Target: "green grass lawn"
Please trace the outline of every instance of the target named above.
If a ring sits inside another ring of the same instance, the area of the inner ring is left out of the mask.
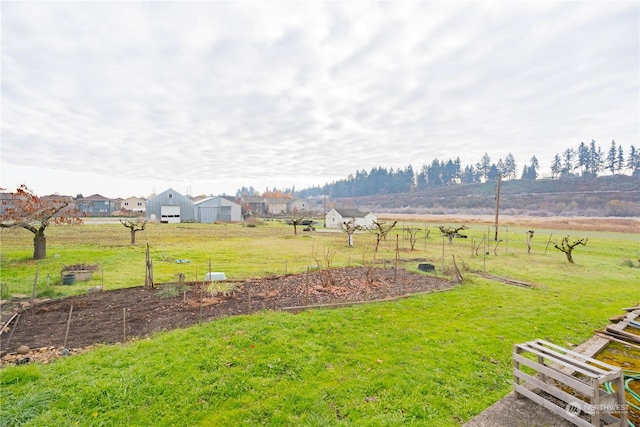
[[[563,253],[545,245],[552,230],[536,230],[531,254],[527,254],[523,229],[511,228],[494,255],[494,243],[487,251],[489,255],[472,256],[471,243],[481,241],[486,227],[468,229],[469,239],[455,239],[452,245],[442,244],[441,234],[433,229],[429,239],[420,239],[412,253],[400,233],[398,255],[406,267],[416,271],[418,260],[427,259],[449,272],[454,254],[466,282],[452,291],[417,296],[394,302],[330,310],[316,310],[296,314],[270,312],[225,319],[114,346],[100,346],[90,352],[42,365],[7,367],[0,371],[0,425],[160,426],[303,425],[386,426],[390,425],[453,426],[462,424],[511,391],[513,344],[540,337],[568,347],[581,343],[623,308],[640,302],[639,236],[620,233],[570,232],[577,237],[590,237],[587,246],[574,250],[575,265],[568,264]],[[373,263],[374,235],[356,234],[354,248],[348,249],[345,233],[300,233],[296,238],[289,226],[270,222],[251,229],[237,225],[153,225],[138,235],[138,246],[130,247],[128,231],[119,224],[48,228],[48,259],[36,262],[29,260],[32,251],[29,232],[2,232],[2,291],[30,295],[37,267],[39,295],[68,295],[103,282],[106,289],[140,285],[144,280],[144,245],[150,243],[157,281],[170,280],[179,272],[201,279],[211,262],[213,271],[224,271],[230,279],[303,271],[331,252],[333,266]],[[101,271],[91,281],[68,286],[59,285],[61,266],[79,263],[100,263]],[[393,231],[374,258],[381,265],[393,266],[397,239]],[[531,290],[482,279],[471,272],[481,271],[537,284]],[[190,259],[189,264],[177,264],[174,259]],[[554,236],[569,234],[555,229]]]

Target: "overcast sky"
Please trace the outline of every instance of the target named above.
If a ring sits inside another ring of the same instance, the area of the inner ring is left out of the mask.
[[[614,138],[627,151],[631,144],[640,147],[639,1],[427,2],[266,2],[26,2],[1,3],[1,187],[12,189],[24,182],[38,194],[101,194],[108,197],[145,196],[171,187],[184,194],[234,194],[240,186],[304,188],[337,180],[361,169],[419,167],[436,159],[460,158],[463,164],[476,164],[486,151],[494,163],[512,152],[520,172],[534,154],[547,171],[554,154],[592,139],[606,151]]]

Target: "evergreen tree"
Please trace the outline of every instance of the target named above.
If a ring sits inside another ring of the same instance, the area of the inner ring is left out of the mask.
[[[530,160],[531,163],[530,170],[532,169],[532,171],[530,171],[530,175],[532,175],[532,179],[537,179],[538,175],[539,166],[539,162],[536,156],[534,154]]]
[[[476,179],[476,172],[473,166],[474,165],[467,165],[465,167],[461,177],[462,183],[467,184],[471,184],[477,182]]]
[[[487,173],[487,177],[489,181],[497,181],[498,177],[501,175],[499,170],[496,164],[492,164],[489,169],[489,172]]]
[[[512,153],[508,153],[506,157],[504,163],[505,171],[505,176],[510,179],[515,179],[516,175],[517,167],[515,159]]]
[[[564,177],[570,175],[571,171],[575,168],[574,163],[575,151],[571,148],[567,148],[563,154],[563,157],[561,173]]]
[[[455,174],[455,178],[456,182],[460,182],[462,173],[461,161],[459,157],[458,156],[454,162]]]
[[[442,165],[442,183],[446,185],[457,184],[457,179],[459,175],[459,171],[455,163],[450,159],[446,163]]]
[[[621,173],[623,172],[625,162],[624,161],[624,156],[623,149],[621,145],[618,146],[617,155],[616,172]]]
[[[631,145],[629,154],[626,166],[630,169],[632,176],[640,176],[640,150],[637,150],[635,146]]]
[[[578,148],[578,164],[580,168],[581,174],[584,176],[588,172],[590,161],[590,154],[589,147],[583,142],[581,142]]]
[[[529,166],[524,166],[522,175],[522,179],[526,179],[533,180],[537,179],[538,173],[537,175],[537,170],[539,166],[537,158],[534,155],[531,159],[531,165]]]
[[[590,144],[589,151],[589,165],[588,170],[589,174],[593,176],[593,177],[597,177],[601,170],[602,166],[602,152],[599,146],[596,150],[596,145],[595,140],[592,140]]]
[[[617,148],[614,140],[613,139],[606,159],[606,169],[610,170],[612,175],[614,175],[616,169],[617,163]]]
[[[507,178],[508,176],[506,170],[505,164],[501,158],[498,160],[498,164],[497,162],[496,167],[499,173],[502,177]]]
[[[559,176],[562,170],[562,163],[561,159],[560,154],[556,154],[553,159],[552,162],[550,169],[551,169],[552,177],[555,178]]]
[[[442,166],[439,160],[436,157],[428,168],[426,176],[427,176],[427,182],[429,186],[441,186],[442,184],[441,174]]]
[[[485,152],[481,159],[480,163],[479,163],[477,168],[479,171],[483,180],[486,181],[488,178],[488,174],[491,167],[491,162],[490,158],[486,152]]]

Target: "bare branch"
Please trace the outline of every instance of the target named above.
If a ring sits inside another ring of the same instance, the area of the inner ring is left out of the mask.
[[[464,236],[459,233],[461,230],[465,230],[469,228],[464,225],[457,227],[442,226],[438,226],[438,228],[444,236],[445,235],[448,239],[450,245],[452,242],[454,237],[460,237]]]
[[[569,242],[570,236],[565,236],[561,241],[559,245],[557,241],[553,242],[554,247],[559,250],[565,253],[566,256],[569,263],[574,263],[572,255],[572,251],[576,246],[581,245],[586,246],[587,242],[588,242],[588,238],[574,239]]]

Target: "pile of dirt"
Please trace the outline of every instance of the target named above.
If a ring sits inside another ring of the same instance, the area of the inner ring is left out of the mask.
[[[23,345],[42,353],[49,353],[75,352],[97,343],[111,344],[149,335],[157,331],[177,329],[222,317],[246,314],[262,310],[279,310],[312,305],[336,305],[376,300],[451,288],[455,284],[442,278],[410,272],[403,269],[364,267],[349,267],[279,277],[249,280],[238,283],[213,282],[204,288],[202,283],[179,283],[163,284],[154,289],[138,287],[99,292],[57,300],[46,301],[20,311],[11,323],[4,326],[0,341],[4,356],[1,363],[14,363],[27,357],[37,361],[36,351],[14,358],[16,350]]]

